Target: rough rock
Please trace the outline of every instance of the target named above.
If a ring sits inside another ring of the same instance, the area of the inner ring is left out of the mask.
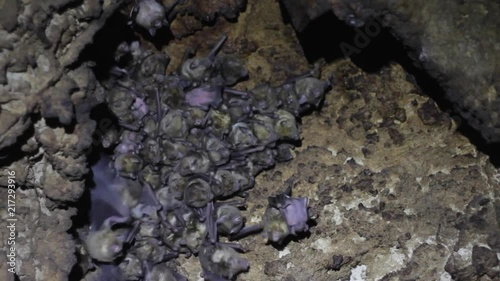
[[[320,68],[324,79],[333,74],[335,83],[320,112],[303,119],[302,145],[291,162],[280,165],[258,177],[256,187],[249,192],[248,207],[244,214],[250,223],[256,223],[265,210],[267,198],[283,191],[286,180],[293,176],[298,178],[293,193],[310,198],[317,217],[309,235],[290,241],[282,248],[271,247],[258,235],[242,239],[242,245],[250,251],[245,254],[251,265],[250,272],[240,275],[238,280],[390,280],[394,279],[457,280],[495,280],[499,274],[498,257],[500,250],[499,225],[500,171],[464,137],[456,132],[457,124],[415,85],[401,66],[392,64],[375,73],[367,74],[347,60],[324,63]],[[69,233],[75,211],[74,203],[83,191],[83,177],[87,171],[87,154],[97,143],[90,137],[97,124],[88,117],[94,93],[103,94],[88,64],[78,62],[80,51],[91,42],[95,33],[117,9],[120,1],[3,1],[2,5],[16,4],[19,15],[16,19],[0,17],[0,58],[1,150],[0,198],[6,197],[7,171],[15,170],[17,189],[18,261],[16,270],[21,280],[67,280],[81,248]],[[199,45],[201,55],[224,32],[230,38],[222,51],[241,57],[249,67],[250,80],[238,85],[239,89],[251,88],[256,81],[268,81],[272,84],[301,74],[310,68],[291,26],[283,24],[278,2],[251,0],[235,22],[218,21],[191,36],[175,41],[163,48],[172,58],[171,67],[177,66],[187,47]],[[446,43],[444,50],[460,45],[459,41],[448,41],[455,29],[444,35],[432,29],[420,37],[402,38],[409,46],[413,46],[411,38],[427,38],[424,67],[434,74],[450,80],[442,87],[466,100],[454,77],[460,77],[469,87],[487,85],[487,74],[481,64],[483,56],[493,57],[486,46],[480,53],[473,48],[467,53],[438,57],[440,40]],[[391,11],[389,20],[404,22],[409,30],[419,13],[404,14],[405,6],[384,6],[379,0],[370,11],[353,4],[352,22],[368,17],[371,11]],[[196,259],[179,258],[182,274],[196,281],[199,277],[199,265]],[[73,116],[68,126],[44,118],[46,105],[60,105],[53,115],[58,117]],[[1,199],[0,249],[6,249],[6,204]],[[441,59],[456,59],[457,76]],[[0,271],[5,272],[5,255],[0,252]],[[460,18],[467,23],[474,22],[475,14]],[[62,78],[72,87],[57,88]],[[427,9],[437,4],[433,1],[419,4]],[[491,107],[490,100],[481,102],[486,109]],[[462,61],[475,67],[461,68]],[[473,28],[473,24],[463,26],[464,31]],[[64,102],[56,100],[41,101],[47,99],[65,98]],[[337,12],[347,10],[339,4]],[[338,13],[339,18],[347,18],[347,14]],[[443,21],[450,21],[449,16],[442,15]],[[479,110],[476,119],[485,117]],[[66,104],[69,94],[72,106]],[[398,29],[394,29],[395,34],[404,34]],[[478,55],[477,61],[467,56]],[[491,102],[499,100],[492,94]]]
[[[95,105],[94,94],[101,88],[90,68],[91,64],[79,62],[81,51],[92,41],[95,34],[124,1],[67,0],[35,1],[0,0],[0,150],[2,171],[0,177],[1,211],[2,225],[0,246],[5,249],[7,230],[6,226],[8,181],[7,171],[15,171],[16,201],[15,207],[16,225],[16,272],[20,280],[66,280],[77,260],[75,254],[76,242],[68,231],[72,225],[71,217],[76,214],[76,208],[67,206],[78,201],[85,190],[84,176],[87,172],[87,155],[92,144],[92,135],[96,123],[89,118],[90,110]],[[7,271],[2,267],[2,280]]]
[[[493,280],[499,272],[491,252],[498,253],[498,224],[499,170],[464,137],[456,131],[458,125],[414,84],[414,80],[400,65],[392,64],[375,73],[367,74],[346,59],[321,66],[322,78],[333,75],[336,82],[321,111],[302,120],[302,144],[292,161],[282,164],[258,177],[256,187],[251,190],[247,209],[244,214],[250,224],[257,222],[266,209],[267,197],[282,192],[286,185],[285,181],[293,176],[298,179],[293,193],[309,197],[318,218],[311,228],[311,234],[289,242],[284,248],[275,248],[265,245],[265,239],[257,235],[243,239],[241,243],[248,251],[245,256],[251,264],[250,271],[238,277],[239,280],[388,280],[409,278],[431,280],[450,280],[466,271],[470,280]],[[239,18],[237,25],[218,24],[213,27],[216,31],[228,33],[229,39],[223,51],[241,55],[249,67],[250,80],[242,84],[243,88],[252,87],[252,81],[267,80],[274,83],[303,72],[307,63],[291,28],[273,19],[280,13],[278,5],[270,5],[257,1],[250,1],[246,10]],[[207,30],[173,43],[166,47],[174,65],[185,48],[207,40],[215,41],[217,37]],[[198,280],[200,271],[194,259],[180,259],[185,274],[191,280]],[[479,259],[479,252],[485,253],[485,258]]]
[[[359,44],[345,48],[347,54],[360,51],[366,46],[364,42],[372,36],[368,29],[386,27],[410,49],[410,57],[436,80],[445,91],[446,98],[469,124],[481,133],[487,142],[500,142],[500,119],[498,113],[500,106],[500,48],[499,19],[500,5],[497,1],[458,1],[454,0],[438,1],[389,1],[385,0],[369,1],[360,0],[356,1],[330,0],[330,8],[325,2],[326,1],[282,1],[287,10],[296,29],[300,31],[312,20],[332,9],[336,16],[352,26],[359,29],[367,39],[360,39]],[[375,31],[373,36],[377,36]]]
[[[17,233],[15,246],[17,255],[16,260],[16,272],[20,280],[68,280],[68,276],[73,266],[77,260],[75,254],[75,242],[67,232],[72,224],[71,217],[77,213],[75,208],[62,209],[56,208],[54,204],[44,197],[43,191],[37,188],[24,190],[19,188],[16,192],[16,229]],[[7,212],[6,201],[2,200],[1,209],[1,216],[4,223],[9,216]],[[5,232],[0,232],[2,238],[0,242],[1,249],[7,249]],[[7,198],[7,189],[0,187],[0,194],[3,198]],[[2,274],[6,274],[5,270]]]

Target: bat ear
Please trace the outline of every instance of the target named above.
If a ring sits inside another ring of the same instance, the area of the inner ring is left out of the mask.
[[[91,204],[90,217],[92,229],[96,230],[100,229],[106,220],[111,219],[108,223],[114,223],[123,222],[127,220],[129,216],[129,211],[127,206],[122,202],[120,194],[117,188],[120,183],[120,179],[115,175],[113,171],[109,166],[110,158],[106,156],[102,156],[98,163],[95,164],[92,168],[94,181],[95,185],[91,191]]]
[[[139,198],[139,203],[141,203],[145,205],[149,205],[154,206],[159,205],[159,203],[154,192],[151,187],[150,184],[146,183],[143,186],[140,199]]]

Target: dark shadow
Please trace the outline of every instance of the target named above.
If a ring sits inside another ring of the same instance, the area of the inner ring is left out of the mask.
[[[0,167],[6,167],[13,163],[18,161],[24,157],[32,154],[30,153],[28,154],[22,151],[22,147],[27,143],[29,139],[35,135],[35,130],[33,125],[31,125],[16,139],[15,143],[1,150],[0,151]],[[41,116],[38,114],[34,114],[31,119],[33,124],[40,120]],[[17,153],[11,153],[15,151]]]
[[[61,15],[65,13],[66,11],[80,7],[83,3],[85,1],[81,0],[78,0],[74,1],[63,1],[59,2],[62,3],[67,2],[57,10],[56,11]],[[53,12],[55,12],[54,10]]]
[[[311,22],[303,31],[297,34],[307,60],[312,63],[320,59],[324,59],[328,62],[343,58],[347,56],[359,67],[368,72],[377,72],[389,62],[401,56],[406,56],[406,51],[401,46],[400,41],[393,37],[387,29],[383,28],[377,19],[372,20],[369,25],[358,27],[353,27],[348,25],[336,17],[333,12],[328,12]]]
[[[291,18],[284,5],[282,1],[279,1],[279,5],[281,16],[285,25],[291,24]]]
[[[137,40],[134,30],[127,24],[128,20],[128,17],[120,13],[116,13],[108,19],[107,22],[102,29],[98,31],[94,37],[93,43],[87,46],[80,55],[79,62],[91,61],[96,63],[93,69],[94,73],[99,81],[109,78],[110,70],[112,66],[119,66],[114,60],[114,54],[119,44],[123,42],[129,42]]]
[[[340,47],[341,42],[354,37],[354,33],[353,29],[349,27],[342,21],[337,18],[332,12],[328,12],[311,22],[309,24],[303,31],[296,34],[302,47],[305,57],[309,62],[313,62],[323,58],[328,62],[345,57],[344,56]],[[289,16],[284,17],[289,21]]]
[[[91,181],[92,177],[89,173],[85,178],[85,190],[79,201],[73,204],[68,204],[70,205],[78,210],[77,214],[71,218],[72,222],[72,226],[67,232],[72,235],[75,240],[84,243],[80,239],[78,231],[86,227],[90,222],[89,216],[90,204],[90,187],[93,185]],[[87,256],[82,256],[77,250],[75,254],[77,261],[71,270],[69,276],[69,280],[82,280],[85,274],[84,270],[81,265],[86,263]]]
[[[468,138],[471,143],[476,146],[479,151],[489,156],[491,162],[496,168],[500,168],[500,142],[494,143],[487,143],[478,131],[473,128],[467,123],[462,121],[460,126],[458,129],[459,132]]]
[[[415,64],[415,60],[410,57],[415,54],[412,50],[406,48],[400,40],[392,35],[388,28],[383,28],[378,19],[366,22],[364,26],[352,27],[336,17],[333,12],[328,12],[313,21],[301,32],[297,34],[305,56],[311,64],[323,58],[328,62],[347,57],[356,65],[366,72],[372,73],[380,71],[382,67],[386,66],[393,62],[400,64],[408,74],[408,80],[412,82],[426,95],[434,100],[442,111],[447,113],[453,118],[459,122],[458,132],[468,138],[470,142],[476,146],[478,150],[490,157],[491,163],[500,168],[500,143],[489,144],[484,140],[479,132],[463,121],[451,102],[446,99],[444,91],[437,81],[424,70]],[[282,7],[282,12],[285,23],[290,22],[290,17]]]
[[[169,42],[175,38],[173,34],[168,26],[163,27],[160,29],[156,30],[156,32],[154,36],[151,35],[148,31],[143,28],[136,26],[134,28],[136,32],[140,33],[141,36],[147,41],[151,42],[157,50],[161,50],[163,46],[167,45],[168,43]]]

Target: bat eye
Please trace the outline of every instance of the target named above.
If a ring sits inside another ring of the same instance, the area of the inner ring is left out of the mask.
[[[118,254],[121,250],[122,249],[121,245],[115,244],[113,245],[112,245],[111,249],[114,254]]]

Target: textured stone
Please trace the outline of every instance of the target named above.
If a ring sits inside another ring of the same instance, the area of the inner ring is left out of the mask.
[[[396,1],[378,0],[374,1],[358,0],[331,0],[331,8],[337,17],[354,27],[367,27],[372,24],[382,23],[387,28],[410,49],[410,57],[434,78],[445,91],[445,97],[468,123],[482,134],[487,142],[500,142],[500,116],[498,112],[500,108],[500,28],[500,4],[495,0],[481,1],[472,1],[440,0]],[[324,7],[319,11],[327,10],[322,1],[282,1],[288,10],[292,22],[297,30],[304,30],[304,25],[319,16],[318,7]],[[363,48],[362,44],[358,46],[345,46],[349,50],[358,50]]]
[[[240,275],[238,280],[347,280],[362,276],[367,280],[419,279],[426,280],[498,280],[499,227],[500,171],[466,139],[456,132],[457,124],[444,113],[413,84],[402,67],[393,63],[377,72],[367,74],[346,59],[321,65],[323,79],[332,74],[336,82],[321,111],[303,119],[301,148],[293,153],[295,159],[259,176],[255,188],[249,192],[248,207],[244,214],[250,223],[255,223],[264,212],[267,198],[282,191],[286,180],[293,176],[298,179],[293,192],[309,198],[318,217],[309,234],[301,239],[290,241],[282,250],[271,247],[258,235],[240,240],[248,251],[245,256],[251,264],[250,272]],[[81,176],[86,172],[85,147],[92,147],[90,135],[95,125],[87,119],[91,104],[85,97],[91,97],[99,88],[88,66],[76,63],[80,50],[92,40],[94,32],[112,12],[108,4],[117,1],[102,1],[102,14],[98,13],[101,1],[77,1],[83,5],[70,4],[66,1],[43,1],[50,4],[23,6],[24,1],[16,1],[19,5],[18,25],[6,36],[0,36],[0,43],[7,48],[0,52],[0,92],[2,135],[0,140],[2,167],[0,178],[0,198],[6,198],[6,170],[16,170],[18,225],[18,273],[21,280],[68,280],[72,266],[77,262],[76,254],[85,255],[84,249],[67,233],[76,210],[60,200],[77,200],[83,189]],[[236,23],[219,22],[191,36],[171,42],[164,50],[173,56],[171,66],[177,66],[187,46],[207,46],[224,32],[230,38],[222,51],[240,56],[249,67],[250,79],[238,85],[241,89],[254,87],[253,82],[267,80],[272,84],[303,73],[308,67],[293,29],[282,22],[278,2],[251,0]],[[77,125],[48,124],[39,114],[41,93],[54,86],[65,74],[76,82],[77,88],[71,96]],[[417,18],[419,13],[402,15],[403,6],[384,6],[382,1],[371,2],[374,8],[370,10],[351,0],[350,11],[338,16],[360,24],[374,11],[388,11],[388,20],[405,22],[406,33],[394,29],[395,34],[419,34],[409,20]],[[456,71],[465,79],[460,83],[485,83],[482,56],[495,57],[486,49],[454,56]],[[77,40],[54,47],[44,35],[46,25],[57,13],[80,20],[67,20],[72,25],[60,38]],[[430,57],[426,48],[427,60],[423,66],[439,77],[451,79],[440,83],[451,93],[452,85],[459,96],[464,94],[446,70],[450,66]],[[181,272],[192,280],[199,280],[199,265],[196,259],[180,258]],[[445,40],[446,46],[455,47],[445,39],[450,36],[431,29],[430,39]],[[408,6],[428,9],[437,2],[404,3]],[[6,228],[0,224],[0,249],[5,249]],[[7,219],[5,200],[0,200],[0,218]],[[410,46],[418,46],[417,35],[403,39]],[[85,25],[95,29],[80,38]],[[465,15],[461,21],[472,22],[473,14]],[[1,270],[5,272],[5,258],[0,254]],[[337,12],[349,10],[337,2]],[[479,82],[470,80],[470,73],[476,73]],[[443,7],[442,21],[449,21],[446,11]],[[95,25],[86,25],[94,17],[99,17]],[[476,62],[468,56],[474,54],[480,57]],[[427,47],[439,41],[425,41]],[[469,68],[460,66],[462,58]],[[83,11],[89,11],[87,16],[80,16]],[[201,48],[200,55],[209,50]]]

